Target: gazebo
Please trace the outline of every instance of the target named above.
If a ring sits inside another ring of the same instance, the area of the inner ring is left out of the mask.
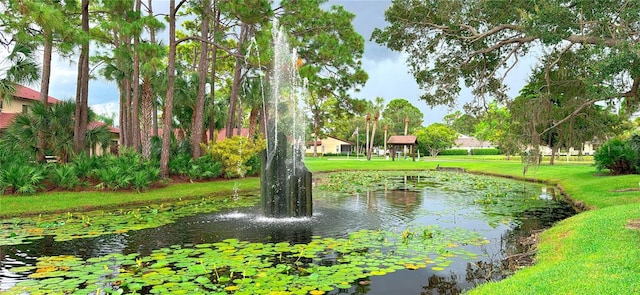
[[[413,135],[396,135],[394,136],[390,136],[386,143],[390,146],[391,152],[392,160],[395,161],[396,153],[396,147],[401,146],[410,145],[410,153],[412,157],[413,161],[415,161],[415,152],[417,143],[417,136]]]

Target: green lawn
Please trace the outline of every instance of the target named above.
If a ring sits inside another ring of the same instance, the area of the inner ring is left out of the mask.
[[[591,163],[574,161],[559,161],[553,167],[546,164],[531,168],[523,175],[523,165],[517,158],[507,161],[497,156],[443,156],[435,159],[423,158],[417,162],[406,160],[393,161],[380,159],[368,161],[335,157],[308,158],[304,161],[312,172],[320,172],[344,170],[423,170],[438,167],[461,167],[472,173],[481,173],[511,177],[533,179],[559,185],[576,202],[580,202],[592,209],[561,222],[541,235],[536,265],[520,271],[508,279],[495,283],[486,284],[472,290],[470,294],[640,294],[640,230],[626,228],[630,220],[640,220],[640,195],[639,186],[640,176],[601,176]],[[12,216],[57,211],[74,211],[128,204],[163,201],[169,199],[195,197],[211,193],[232,194],[234,190],[245,190],[258,189],[259,178],[250,179],[196,183],[179,184],[142,193],[130,192],[60,192],[23,196],[0,196],[0,216]]]

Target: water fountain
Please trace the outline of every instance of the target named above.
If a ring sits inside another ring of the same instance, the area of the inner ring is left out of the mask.
[[[299,60],[296,51],[290,49],[286,38],[286,34],[274,20],[273,30],[274,50],[274,60],[271,74],[268,79],[270,88],[269,95],[263,95],[263,124],[267,126],[266,131],[267,146],[261,157],[261,191],[264,214],[271,217],[295,217],[312,215],[311,174],[305,166],[303,161],[304,157],[305,139],[304,98],[306,94],[306,88],[298,73]]]

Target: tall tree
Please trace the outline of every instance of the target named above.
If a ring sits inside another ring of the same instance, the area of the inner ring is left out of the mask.
[[[138,48],[142,62],[140,71],[142,77],[141,110],[140,137],[142,154],[145,159],[149,159],[151,154],[151,146],[152,124],[157,127],[157,112],[154,111],[155,99],[160,87],[156,87],[155,92],[153,84],[161,84],[161,77],[157,73],[164,65],[162,59],[164,56],[164,47],[156,43],[156,32],[164,28],[164,24],[157,20],[153,12],[152,0],[149,0],[145,6],[147,10],[144,23],[147,29],[149,36],[149,41],[141,43]],[[157,136],[157,132],[152,133]]]
[[[405,119],[409,117],[408,134],[412,134],[416,128],[420,127],[424,116],[420,110],[405,99],[398,98],[390,101],[382,113],[382,116],[384,120],[383,124],[388,126],[390,135],[404,135],[405,123]]]
[[[425,128],[420,128],[416,130],[416,134],[419,148],[428,151],[430,155],[434,158],[443,150],[450,148],[454,145],[457,138],[457,132],[454,130],[441,123],[434,123]]]
[[[582,66],[591,68],[590,79],[584,79],[588,99],[580,107],[584,108],[599,101],[623,100],[627,115],[638,110],[640,77],[640,56],[636,53],[640,41],[640,2],[631,0],[619,1],[576,1],[570,0],[506,1],[429,0],[425,1],[395,0],[384,14],[389,26],[374,31],[372,38],[394,50],[407,52],[410,69],[419,86],[428,91],[420,97],[431,105],[454,105],[461,89],[460,81],[464,81],[464,86],[472,88],[475,98],[470,107],[484,106],[487,98],[494,98],[501,102],[507,98],[504,80],[519,62],[527,58],[539,58],[547,72],[560,62],[572,58],[568,53],[572,51],[581,51],[586,58],[580,60]],[[575,112],[568,112],[567,117],[575,116]],[[551,128],[561,123],[559,119]]]
[[[76,100],[75,103],[76,108],[75,112],[74,129],[74,152],[77,154],[85,149],[85,139],[87,131],[88,119],[88,98],[89,76],[89,0],[82,0],[81,7],[81,25],[84,38],[81,43],[81,51],[78,64]]]
[[[361,86],[367,81],[368,76],[362,67],[362,57],[364,50],[364,38],[355,31],[352,22],[355,16],[341,6],[335,5],[325,8],[326,0],[300,1],[280,1],[280,7],[276,9],[281,24],[292,36],[290,40],[292,47],[296,49],[301,62],[299,70],[300,76],[308,80],[308,87],[310,94],[309,100],[312,110],[313,121],[320,123],[323,114],[319,111],[324,102],[333,97],[337,98],[338,109],[348,109],[351,101],[350,90],[358,91]],[[318,125],[314,134],[319,135],[319,129],[323,127]]]
[[[484,113],[481,114],[479,118],[475,120],[477,122],[474,127],[476,137],[481,140],[488,140],[498,145],[502,153],[504,153],[509,160],[511,155],[513,155],[520,151],[523,144],[519,134],[515,131],[514,125],[519,124],[512,122],[511,114],[508,108],[504,106],[498,106],[497,102],[492,102]]]
[[[210,0],[203,0],[200,2],[201,6],[201,19],[202,17],[200,36],[200,53],[198,67],[198,90],[196,100],[195,108],[192,121],[191,134],[192,158],[195,160],[201,156],[201,152],[200,143],[202,140],[204,133],[203,129],[204,125],[204,115],[206,91],[206,86],[208,70],[208,51],[209,46],[208,42],[209,38],[209,20],[212,10]]]
[[[246,73],[249,69],[245,61],[246,50],[249,46],[249,42],[258,31],[269,22],[273,14],[270,1],[264,0],[235,0],[220,2],[220,8],[222,12],[232,18],[237,20],[238,33],[235,39],[237,42],[235,52],[233,52],[235,63],[229,100],[229,107],[225,135],[230,138],[233,132],[233,128],[237,127],[239,133],[242,126],[237,123],[241,121],[241,105],[238,101],[241,86]]]
[[[605,86],[595,86],[591,81],[595,76],[589,63],[583,59],[592,60],[591,56],[582,50],[562,52],[563,59],[559,59],[555,56],[549,56],[557,61],[551,68],[543,66],[534,69],[529,82],[521,91],[521,95],[517,97],[511,105],[512,121],[518,121],[521,128],[520,133],[528,135],[524,144],[536,147],[540,144],[545,145],[551,149],[552,156],[549,164],[553,164],[556,152],[561,148],[581,147],[584,142],[599,138],[606,138],[619,123],[612,119],[611,109],[592,104],[594,100],[598,100],[609,88]]]
[[[176,52],[177,41],[176,38],[176,15],[180,8],[187,0],[182,0],[176,5],[175,0],[170,0],[169,15],[169,46],[167,84],[167,89],[164,108],[163,111],[163,123],[162,146],[160,162],[160,175],[166,178],[169,174],[169,169],[168,165],[170,156],[170,147],[171,135],[173,131],[172,127],[173,115],[173,102],[174,94],[175,74]]]

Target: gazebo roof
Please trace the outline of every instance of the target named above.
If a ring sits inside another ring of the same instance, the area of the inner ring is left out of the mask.
[[[390,136],[387,142],[387,144],[396,144],[400,145],[407,144],[416,144],[417,142],[417,136],[413,135],[399,136],[401,135],[396,135],[394,136]]]

